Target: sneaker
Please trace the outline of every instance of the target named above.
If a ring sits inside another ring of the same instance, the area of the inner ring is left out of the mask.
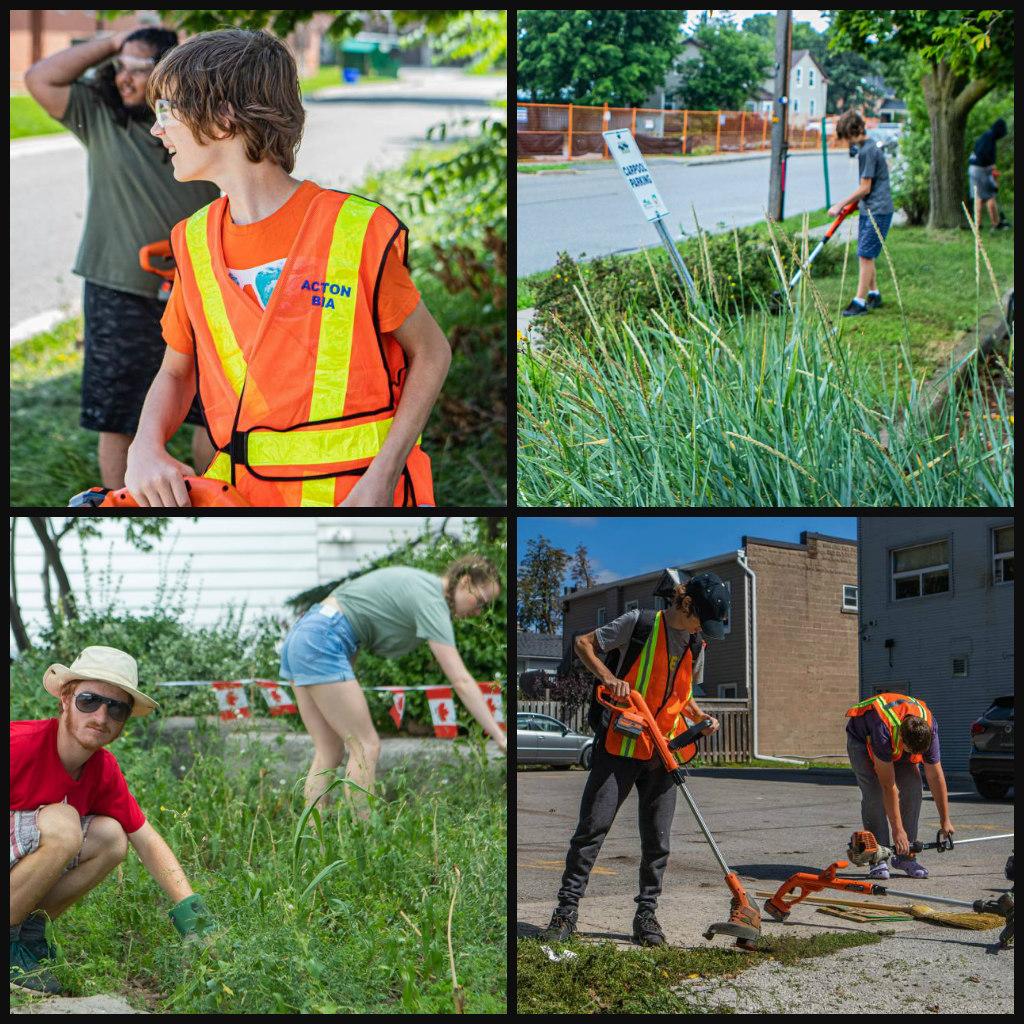
[[[906,857],[895,855],[892,862],[893,868],[904,871],[907,876],[914,878],[928,878],[928,870],[913,857]]]
[[[865,315],[870,311],[867,305],[862,305],[854,300],[851,300],[850,304],[842,312],[842,317],[849,317]]]
[[[664,945],[666,941],[665,936],[652,910],[641,909],[637,911],[633,921],[632,932],[632,939],[635,943],[646,946],[659,946]]]
[[[548,928],[541,932],[538,937],[549,942],[564,942],[569,940],[577,931],[578,912],[575,908],[558,906],[553,913]]]
[[[1013,228],[1010,222],[1004,218],[997,224],[993,227],[993,231],[1003,230],[1007,230]]]
[[[46,994],[61,994],[63,991],[55,976],[47,969],[41,966],[39,962],[20,940],[12,940],[10,944],[10,983],[31,991]]]
[[[869,878],[875,880],[888,880],[890,876],[888,861],[883,861],[878,864],[872,866],[869,871]]]
[[[870,309],[875,309],[880,308],[883,304],[880,293],[874,295],[869,293],[866,300],[867,308]]]
[[[55,959],[57,955],[57,947],[45,937],[46,917],[40,914],[32,913],[20,926],[19,940],[29,951],[36,960]]]

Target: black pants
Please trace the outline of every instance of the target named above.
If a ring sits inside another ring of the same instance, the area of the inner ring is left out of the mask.
[[[654,910],[662,888],[662,880],[669,856],[669,841],[676,800],[676,786],[656,754],[648,761],[608,754],[602,732],[595,743],[589,777],[582,797],[579,822],[570,844],[558,899],[561,906],[576,907],[585,892],[589,877],[602,845],[620,807],[635,785],[639,797],[638,818],[641,846],[641,860],[639,874],[639,894],[635,899],[639,909]]]

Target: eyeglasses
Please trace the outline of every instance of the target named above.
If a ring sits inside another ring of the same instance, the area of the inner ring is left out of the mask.
[[[133,704],[95,694],[86,690],[75,695],[75,705],[79,711],[89,714],[96,711],[103,704],[107,705],[109,717],[116,722],[125,722],[132,710]]]
[[[478,611],[484,608],[488,603],[488,599],[479,594],[479,592],[474,589],[471,584],[467,583],[467,591],[474,597],[475,601],[474,610]]]
[[[176,116],[172,113],[175,109],[169,100],[161,98],[156,100],[155,105],[155,110],[157,122],[161,127],[165,127],[172,122],[177,120]]]
[[[137,76],[148,74],[154,66],[155,62],[153,58],[130,58],[114,57],[111,61],[113,67],[116,73],[125,72]]]

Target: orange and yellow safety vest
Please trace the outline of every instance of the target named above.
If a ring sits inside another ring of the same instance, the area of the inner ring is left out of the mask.
[[[901,694],[890,692],[884,692],[860,702],[846,712],[846,717],[856,717],[864,715],[870,710],[874,710],[890,731],[893,761],[899,760],[903,755],[901,737],[901,722],[907,717],[923,717],[930,726],[933,721],[931,713],[923,701]],[[917,764],[922,763],[923,754],[908,755],[909,762]],[[874,758],[869,738],[867,748],[873,762]]]
[[[256,506],[338,506],[385,443],[400,396],[407,361],[399,344],[378,330],[377,295],[385,262],[393,247],[404,261],[408,230],[389,209],[359,196],[326,190],[313,199],[267,308],[263,310],[228,277],[220,239],[228,199],[223,196],[175,226],[171,238],[185,304],[195,335],[197,389],[216,454],[204,476],[231,483]],[[394,506],[433,505],[430,460],[417,443],[411,451],[395,491]]]

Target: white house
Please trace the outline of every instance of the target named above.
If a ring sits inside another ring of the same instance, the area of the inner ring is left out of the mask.
[[[137,551],[126,542],[123,518],[96,518],[101,536],[81,541],[71,533],[60,542],[63,558],[77,601],[101,608],[151,609],[163,591],[184,596],[184,605],[196,624],[213,624],[222,617],[228,605],[245,606],[246,617],[283,612],[285,600],[299,592],[351,573],[391,548],[420,534],[428,523],[436,532],[445,521],[445,517],[341,517],[337,516],[241,517],[204,516],[195,521],[190,518],[175,519],[150,552]],[[31,525],[23,516],[11,520],[15,559],[17,595],[26,627],[31,634],[48,622],[42,586],[43,554]],[[463,536],[468,519],[448,516],[445,531],[452,536]]]
[[[819,121],[826,113],[828,78],[807,49],[801,49],[791,52],[789,91],[790,110],[789,123],[791,127],[801,127],[809,122]],[[771,114],[774,100],[774,76],[765,80],[761,88],[747,106],[749,110],[764,114]]]

